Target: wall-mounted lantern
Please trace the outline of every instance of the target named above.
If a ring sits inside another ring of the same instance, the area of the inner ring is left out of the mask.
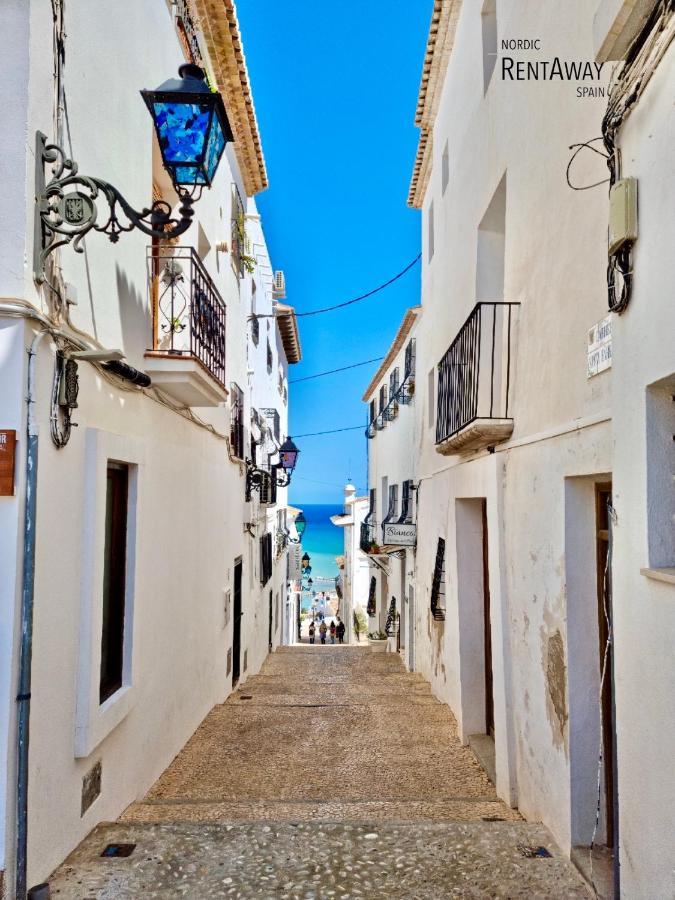
[[[191,225],[194,204],[204,186],[210,186],[227,142],[232,140],[232,134],[220,95],[211,91],[205,81],[203,70],[193,64],[186,64],[179,68],[179,78],[166,81],[155,91],[141,91],[142,96],[152,115],[164,165],[171,177],[180,202],[178,215],[173,215],[170,203],[157,199],[151,206],[138,211],[129,204],[117,188],[102,179],[79,174],[77,165],[60,146],[48,143],[45,135],[38,131],[36,138],[36,239],[34,251],[34,279],[39,283],[46,281],[45,264],[48,255],[58,247],[72,243],[76,252],[83,252],[82,240],[92,230],[106,233],[112,242],[117,242],[121,233],[137,228],[149,236],[168,240],[184,233]],[[107,213],[100,217],[97,203],[102,198],[108,205]],[[51,166],[51,180],[46,181],[45,168]],[[120,221],[120,212],[127,221]]]

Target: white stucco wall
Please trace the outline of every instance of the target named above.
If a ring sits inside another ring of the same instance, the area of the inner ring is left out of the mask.
[[[577,98],[575,83],[555,81],[502,81],[499,56],[489,87],[484,93],[480,7],[463,3],[433,131],[433,163],[422,211],[422,314],[417,332],[419,471],[418,543],[415,586],[417,627],[416,666],[456,714],[462,739],[484,730],[483,646],[482,573],[478,551],[483,543],[475,503],[486,502],[497,791],[531,818],[544,821],[567,851],[573,839],[571,803],[573,779],[595,778],[597,766],[586,754],[582,776],[570,765],[570,741],[589,741],[569,721],[569,663],[583,651],[586,665],[598,667],[597,649],[571,647],[567,636],[565,490],[571,478],[605,481],[612,468],[611,413],[613,371],[586,378],[586,331],[606,314],[606,195],[602,190],[573,192],[564,179],[572,143],[598,134],[607,98]],[[509,400],[514,424],[512,437],[494,449],[443,458],[436,452],[434,424],[429,415],[429,377],[437,394],[437,365],[478,299],[520,303],[513,327]],[[503,0],[497,4],[498,38],[540,37],[541,52],[513,56],[519,59],[593,60],[592,11],[582,2],[536,7]],[[433,621],[429,608],[437,538],[445,538],[446,622]],[[483,256],[495,225],[498,187],[505,182],[503,294],[499,266]],[[605,178],[604,164],[590,154],[571,173],[576,184]],[[448,186],[443,190],[440,164],[447,143],[450,165]],[[429,259],[429,205],[434,202],[434,255]],[[595,572],[589,595],[595,605]]]
[[[226,662],[232,639],[233,561],[243,559],[242,681],[257,671],[268,653],[268,593],[273,595],[273,647],[280,643],[286,590],[286,553],[277,556],[269,584],[260,586],[259,534],[276,529],[277,511],[286,504],[286,491],[280,491],[276,509],[244,504],[244,465],[229,458],[230,404],[193,410],[217,435],[167,408],[159,396],[107,378],[88,362],[79,365],[80,393],[70,443],[58,451],[49,438],[49,407],[54,361],[54,344],[45,338],[36,360],[36,417],[40,433],[29,797],[29,885],[44,879],[97,822],[116,818],[129,803],[143,795],[214,704],[222,702],[232,688]],[[153,176],[152,123],[138,92],[174,75],[183,58],[167,4],[158,0],[107,0],[94,6],[83,0],[68,3],[65,81],[71,150],[82,172],[110,180],[138,208],[150,202]],[[14,200],[7,205],[11,217],[0,240],[0,294],[48,308],[32,281],[34,171],[33,144],[36,129],[52,135],[52,17],[48,4],[9,4],[9,39],[17,90],[11,92],[10,125],[3,133],[3,159],[12,159]],[[23,492],[25,460],[25,350],[35,331],[29,323],[0,319],[0,427],[18,430],[16,496],[0,499],[2,585],[0,589],[0,852],[10,882],[15,840],[15,750],[14,715]],[[151,345],[151,321],[146,259],[147,238],[135,230],[112,245],[102,234],[89,235],[83,256],[66,247],[59,256],[63,278],[78,291],[71,322],[88,339],[123,350],[130,365],[144,369],[144,353]],[[226,381],[243,387],[247,416],[252,403],[280,409],[282,434],[287,430],[287,409],[278,392],[277,373],[287,367],[275,320],[270,318],[274,356],[273,376],[250,352],[251,275],[237,281],[229,254],[216,251],[217,242],[230,241],[232,184],[244,195],[234,147],[228,146],[213,185],[197,204],[194,224],[178,243],[199,248],[203,261],[227,307]],[[132,466],[129,534],[128,613],[124,687],[100,708],[90,699],[100,660],[102,523],[106,459],[125,461]],[[102,793],[81,817],[82,777],[100,760],[102,767]],[[255,217],[246,226],[255,230],[256,278],[270,264],[261,227]],[[101,60],[115,59],[114,71],[102,76]],[[271,293],[261,292],[271,311]],[[244,530],[253,521],[255,538]]]
[[[671,45],[642,96],[618,133],[624,177],[637,177],[639,196],[639,236],[634,248],[632,299],[623,316],[613,318],[614,370],[613,440],[614,444],[614,503],[617,517],[614,533],[613,581],[616,655],[617,731],[622,889],[624,897],[671,897],[675,891],[672,844],[675,774],[672,762],[675,725],[672,709],[675,680],[672,646],[675,629],[675,585],[640,573],[654,566],[675,566],[672,550],[675,524],[672,518],[674,482],[673,435],[672,397],[675,393],[675,327],[673,246],[675,233],[672,199],[675,183],[672,147],[675,140],[675,120],[672,102],[675,79],[675,45]],[[662,394],[665,414],[660,417],[660,435],[655,417],[649,414],[651,393],[657,383]],[[657,559],[650,552],[650,540],[672,548]],[[661,507],[664,517],[649,518]]]

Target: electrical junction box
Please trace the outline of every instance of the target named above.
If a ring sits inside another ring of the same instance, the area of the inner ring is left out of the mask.
[[[638,233],[637,202],[637,180],[633,178],[626,178],[618,181],[611,189],[610,194],[608,248],[609,255],[614,255],[626,242],[633,242],[637,239]]]

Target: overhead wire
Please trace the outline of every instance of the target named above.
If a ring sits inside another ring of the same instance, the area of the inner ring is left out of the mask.
[[[289,384],[295,384],[306,381],[311,380],[355,368],[364,366],[371,363],[381,361],[384,357],[380,356],[375,358],[356,363],[331,370],[329,370],[289,381]]]
[[[363,429],[363,425],[356,425],[358,426],[353,426],[334,429],[312,433],[300,434],[294,435],[294,439],[299,438],[318,436],[343,432]]]

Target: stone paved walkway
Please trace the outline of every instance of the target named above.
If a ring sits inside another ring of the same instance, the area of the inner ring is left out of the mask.
[[[468,748],[461,747],[449,708],[435,700],[421,677],[406,673],[397,657],[354,646],[300,647],[277,650],[260,673],[209,714],[187,745],[142,801],[132,805],[116,824],[99,826],[53,876],[52,896],[71,900],[95,898],[178,897],[354,898],[545,897],[565,898],[590,896],[574,869],[561,857],[548,832],[540,825],[526,823],[496,797],[494,789]],[[100,852],[110,842],[137,844],[127,859],[103,859]],[[527,848],[544,846],[552,857],[527,857]]]

